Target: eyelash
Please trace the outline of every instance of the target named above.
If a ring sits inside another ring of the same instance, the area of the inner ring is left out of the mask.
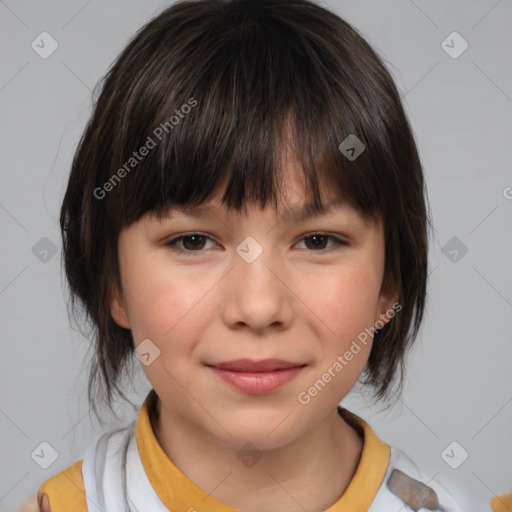
[[[211,240],[211,238],[199,232],[191,232],[175,237],[164,244],[172,250],[178,253],[196,256],[205,251],[203,250],[192,251],[186,249],[182,249],[177,246],[177,243],[185,238],[191,237],[197,235],[201,237],[206,239]],[[333,240],[336,245],[343,246],[349,246],[349,243],[337,237],[319,232],[315,232],[302,237],[301,241],[306,238],[310,238],[314,236],[319,236],[327,238]],[[309,252],[318,252],[320,253],[329,250],[325,248],[317,251],[313,250]]]

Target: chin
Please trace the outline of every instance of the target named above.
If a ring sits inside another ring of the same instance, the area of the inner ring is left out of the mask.
[[[269,450],[279,448],[287,444],[300,435],[300,425],[291,418],[297,419],[294,414],[289,414],[290,410],[284,415],[281,409],[277,414],[274,410],[266,412],[255,410],[245,413],[237,411],[232,419],[227,420],[226,427],[232,437],[231,437],[223,430],[219,433],[223,442],[234,446],[241,447],[247,443],[251,443],[261,450]]]

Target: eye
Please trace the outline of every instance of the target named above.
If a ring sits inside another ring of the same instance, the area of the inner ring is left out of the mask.
[[[303,237],[302,240],[308,241],[310,239],[311,243],[307,243],[305,244],[308,249],[312,247],[315,252],[319,252],[326,249],[325,244],[328,240],[332,240],[333,244],[331,247],[337,245],[346,246],[350,245],[345,241],[340,239],[334,236],[321,233],[314,233]]]
[[[207,241],[213,242],[209,237],[200,233],[190,233],[175,237],[166,243],[167,246],[179,253],[193,254],[194,253],[201,253],[204,248]],[[330,240],[332,243],[331,247],[338,245],[341,246],[348,246],[349,244],[345,241],[334,236],[321,233],[315,233],[302,237],[301,241],[306,240],[306,249],[310,249],[316,252],[320,252],[328,248],[324,244]]]
[[[204,246],[204,242],[207,240],[212,240],[210,238],[200,233],[188,233],[190,234],[181,235],[172,239],[165,244],[171,247],[171,249],[179,253],[200,253]],[[179,246],[181,242],[184,249]]]

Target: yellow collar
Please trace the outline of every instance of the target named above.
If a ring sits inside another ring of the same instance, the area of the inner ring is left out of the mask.
[[[194,510],[194,507],[211,512],[234,512],[238,510],[222,503],[200,489],[179,470],[167,456],[156,439],[151,425],[149,413],[155,402],[156,395],[153,389],[148,395],[140,409],[136,424],[136,439],[143,467],[152,486],[165,506],[171,510]],[[354,512],[366,512],[373,500],[384,478],[390,457],[390,447],[380,440],[365,421],[338,405],[338,413],[362,434],[364,441],[361,457],[355,474],[346,490],[339,500],[324,512],[343,512],[347,510]]]

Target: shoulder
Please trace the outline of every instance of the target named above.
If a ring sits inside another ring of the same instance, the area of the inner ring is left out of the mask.
[[[446,488],[436,480],[426,477],[412,460],[404,452],[392,446],[389,464],[385,476],[369,512],[379,512],[393,506],[403,507],[405,504],[413,510],[419,510],[424,508],[428,510],[440,510],[448,512],[463,512],[460,507]]]
[[[15,512],[40,512],[39,504],[38,503],[37,494],[35,494],[29,498],[18,506],[14,511]]]
[[[47,494],[50,504],[50,512],[57,512],[71,510],[78,512],[87,511],[84,485],[82,475],[82,460],[79,460],[67,468],[51,477],[42,484],[38,490],[37,494],[36,505],[38,500],[42,500],[43,495]],[[34,510],[39,512],[39,508],[27,508],[26,512]],[[34,506],[34,502],[29,500],[29,507]],[[23,509],[16,512],[24,512]]]

